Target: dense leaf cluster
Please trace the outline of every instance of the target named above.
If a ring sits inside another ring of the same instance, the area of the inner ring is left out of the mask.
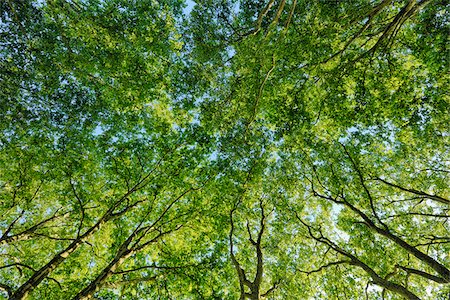
[[[192,1],[114,0],[5,0],[0,4],[0,299],[448,299],[450,293],[450,187],[450,130],[448,4],[440,0],[315,0],[206,0]]]

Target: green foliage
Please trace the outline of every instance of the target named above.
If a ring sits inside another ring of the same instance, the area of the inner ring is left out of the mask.
[[[448,4],[440,0],[316,1],[293,0],[243,1],[165,1],[79,0],[16,1],[8,0],[0,2],[0,149],[0,297],[6,299],[436,299],[447,299],[450,293],[449,176],[449,141]],[[182,8],[195,4],[189,15]]]

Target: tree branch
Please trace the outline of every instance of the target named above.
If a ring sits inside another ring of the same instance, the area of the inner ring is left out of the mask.
[[[412,193],[416,195],[423,196],[431,200],[433,200],[437,202],[445,204],[450,205],[450,200],[444,198],[440,196],[436,195],[429,194],[419,190],[406,188],[393,183],[383,179],[379,177],[377,177],[374,179],[382,182],[389,186],[399,189],[406,192]]]

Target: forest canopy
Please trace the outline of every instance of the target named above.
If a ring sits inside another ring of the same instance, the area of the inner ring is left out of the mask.
[[[251,299],[450,299],[450,189],[449,2],[441,0],[187,0],[3,0],[0,7],[0,299]]]

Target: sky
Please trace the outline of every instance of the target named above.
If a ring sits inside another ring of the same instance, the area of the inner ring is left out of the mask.
[[[186,6],[183,10],[183,13],[187,16],[189,15],[193,8],[196,4],[194,1],[190,0],[186,0],[185,2]]]

